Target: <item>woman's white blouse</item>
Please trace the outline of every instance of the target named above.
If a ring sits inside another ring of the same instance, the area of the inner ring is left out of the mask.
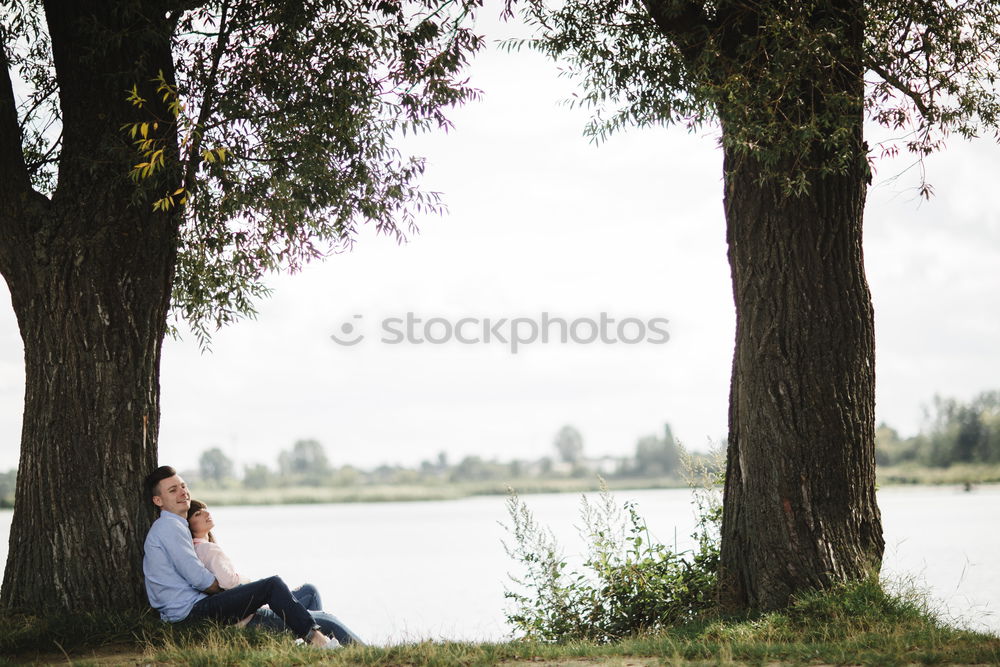
[[[204,565],[217,579],[222,589],[230,589],[245,583],[249,583],[249,579],[237,573],[231,561],[218,544],[202,538],[194,538],[194,546],[197,556]]]

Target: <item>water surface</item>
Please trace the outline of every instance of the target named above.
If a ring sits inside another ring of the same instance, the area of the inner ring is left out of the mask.
[[[503,639],[511,632],[504,622],[504,590],[513,565],[500,543],[507,535],[499,523],[507,522],[505,498],[490,496],[451,501],[238,507],[213,508],[217,525],[216,536],[239,569],[254,578],[279,574],[292,586],[308,581],[318,586],[324,597],[324,606],[369,641],[381,643],[430,638],[467,639]],[[942,613],[953,623],[1000,633],[1000,486],[984,486],[967,493],[956,487],[913,487],[888,487],[879,491],[886,543],[884,574],[896,579],[907,579],[926,589]],[[681,549],[690,548],[695,519],[688,490],[616,491],[617,501],[635,500],[656,538]],[[570,561],[581,562],[585,546],[574,527],[581,525],[578,494],[542,494],[523,497],[540,522],[551,527]],[[0,563],[5,563],[11,511],[0,511]]]

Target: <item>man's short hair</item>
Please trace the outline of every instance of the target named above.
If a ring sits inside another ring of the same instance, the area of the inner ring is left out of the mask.
[[[149,474],[144,481],[144,489],[147,500],[152,501],[153,496],[159,495],[159,483],[163,480],[173,476],[177,474],[176,470],[170,466],[160,466]]]

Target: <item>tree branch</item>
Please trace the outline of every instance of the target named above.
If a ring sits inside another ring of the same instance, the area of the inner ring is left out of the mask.
[[[865,66],[870,69],[878,75],[886,82],[911,99],[922,115],[928,120],[933,120],[931,109],[926,104],[920,94],[915,91],[898,78],[870,58],[866,58]]]
[[[21,128],[19,122],[10,74],[10,68],[5,46],[0,43],[0,124],[0,271],[13,291],[15,259],[28,237],[25,231],[31,227],[27,219],[37,211],[39,203],[49,201],[31,186],[30,174],[24,159]]]
[[[705,46],[707,34],[711,26],[711,22],[705,13],[702,3],[689,0],[642,0],[648,12],[662,32],[676,44],[688,62],[693,62],[700,56]]]
[[[31,190],[29,174],[24,160],[21,130],[17,115],[16,101],[13,91],[9,68],[9,61],[4,47],[0,46],[0,101],[0,194],[6,202],[12,202]],[[9,215],[9,210],[3,212]]]
[[[162,11],[170,13],[176,12],[179,13],[199,8],[207,4],[209,0],[164,0],[162,8]]]
[[[208,80],[205,87],[205,93],[194,129],[190,153],[188,157],[183,180],[183,185],[190,199],[193,193],[197,168],[201,159],[202,132],[212,112],[212,107],[214,103],[213,95],[215,91],[219,66],[227,45],[229,34],[227,30],[227,22],[229,6],[228,0],[224,0],[221,7],[221,13],[218,30],[219,34],[213,49],[211,67]]]

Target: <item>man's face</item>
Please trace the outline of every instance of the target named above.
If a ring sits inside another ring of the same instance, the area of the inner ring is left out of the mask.
[[[159,481],[158,490],[152,499],[154,504],[162,509],[186,518],[190,505],[190,494],[184,481],[178,474]]]

